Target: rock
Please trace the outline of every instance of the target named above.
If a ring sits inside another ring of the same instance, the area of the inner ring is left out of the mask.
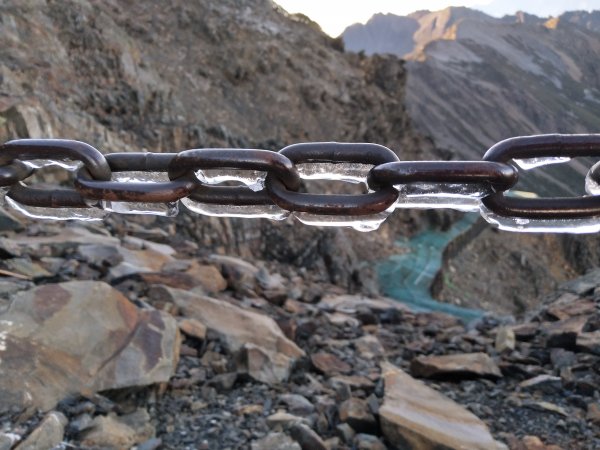
[[[178,324],[180,331],[189,336],[202,340],[206,338],[207,327],[203,323],[195,319],[191,318],[184,318],[179,321]]]
[[[13,258],[4,261],[3,264],[6,270],[16,273],[25,277],[28,279],[33,280],[41,278],[46,278],[53,275],[40,265],[26,258]]]
[[[241,356],[237,360],[239,365],[238,370],[247,373],[258,381],[273,383],[287,380],[292,366],[297,359],[305,355],[304,351],[286,337],[273,319],[257,312],[239,307],[221,300],[172,288],[165,288],[169,292],[173,299],[184,315],[196,319],[205,325],[209,331],[215,333],[227,346],[230,351]]]
[[[282,305],[285,301],[287,297],[287,292],[288,290],[286,286],[287,280],[279,274],[271,274],[264,269],[260,269],[257,274],[256,277],[262,296],[272,303],[278,305]]]
[[[333,354],[324,352],[314,353],[316,354],[311,355],[311,361],[314,367],[320,372],[327,375],[334,375],[342,373],[347,373],[351,372],[352,368],[349,364],[343,361]]]
[[[578,334],[576,338],[576,345],[578,350],[587,352],[596,355],[600,355],[600,330],[597,330],[593,332],[583,332]]]
[[[160,251],[150,248],[139,250],[132,250],[122,247],[118,247],[119,252],[123,259],[117,266],[110,268],[109,273],[111,278],[116,279],[135,274],[147,272],[159,272],[164,264],[173,260],[173,258],[168,252]]]
[[[212,386],[216,388],[218,392],[222,392],[231,390],[235,384],[237,380],[237,373],[226,373],[224,374],[219,374],[213,377],[207,384],[208,386]]]
[[[119,239],[108,235],[91,232],[86,228],[80,226],[64,227],[56,234],[37,236],[28,236],[20,235],[12,238],[12,242],[23,249],[21,250],[30,254],[43,254],[47,256],[60,256],[68,249],[77,249],[80,245],[95,244],[119,247],[120,243]],[[48,251],[44,251],[45,247]]]
[[[89,281],[74,281],[65,283],[44,285],[16,294],[9,310],[0,316],[0,396],[3,400],[0,409],[23,408],[49,410],[68,394],[92,393],[97,391],[166,382],[174,372],[178,357],[179,335],[175,320],[169,315],[153,310],[140,310],[126,299],[122,294],[105,283]],[[13,392],[23,393],[22,397],[9,394]]]
[[[299,423],[294,423],[290,428],[290,434],[293,439],[298,443],[303,450],[329,450],[323,441],[318,434],[306,425]]]
[[[515,333],[511,327],[499,327],[496,334],[495,341],[495,348],[497,352],[501,353],[505,351],[511,351],[515,349],[516,341]]]
[[[517,340],[522,341],[528,341],[532,339],[536,336],[540,329],[540,324],[533,322],[526,322],[521,324],[513,326],[511,328]]]
[[[382,431],[388,442],[396,448],[434,449],[438,448],[479,450],[504,449],[504,445],[495,441],[484,423],[469,411],[391,364],[385,363],[381,365],[385,388],[383,404],[379,411]]]
[[[202,265],[194,261],[191,266],[184,272],[198,282],[198,284],[204,288],[208,293],[215,293],[223,291],[227,288],[227,282],[223,277],[220,271],[214,265]]]
[[[374,299],[356,295],[338,295],[336,296],[327,296],[321,299],[318,306],[323,309],[347,314],[354,315],[363,308],[367,308],[378,313],[384,313],[391,309],[403,312],[410,312],[409,308],[401,303],[390,299]]]
[[[292,414],[300,416],[305,416],[309,415],[315,411],[314,405],[305,397],[301,395],[295,394],[283,394],[278,397],[278,401],[286,405],[288,411]]]
[[[339,408],[339,417],[341,422],[348,423],[356,432],[372,433],[376,431],[377,427],[377,423],[374,416],[370,412],[369,407],[366,401],[356,398],[350,398],[342,403]]]
[[[578,316],[556,322],[543,323],[542,328],[543,332],[546,337],[546,345],[549,347],[574,348],[576,345],[577,337],[583,330],[588,319],[586,316]]]
[[[587,420],[592,422],[596,426],[600,425],[600,404],[596,403],[591,403],[587,405],[587,411],[586,418]]]
[[[59,446],[63,440],[65,426],[67,423],[67,418],[60,412],[53,411],[47,414],[38,426],[31,432],[27,438],[18,445],[14,450],[43,450],[52,449]]]
[[[0,231],[21,231],[24,227],[24,223],[12,214],[8,212],[5,208],[0,208]]]
[[[304,419],[295,415],[283,411],[279,411],[266,418],[267,425],[271,428],[281,427],[283,429],[287,429],[291,424],[304,421]]]
[[[569,293],[565,293],[547,307],[547,313],[559,320],[564,320],[575,316],[584,315],[588,315],[588,316],[596,311],[596,306],[594,301],[589,299],[580,299],[577,295]]]
[[[111,267],[117,265],[123,261],[123,257],[117,246],[98,244],[87,244],[78,246],[77,254],[82,260],[95,267]]]
[[[356,435],[354,440],[355,450],[387,450],[387,447],[375,436],[367,434],[361,434]]]
[[[256,285],[259,269],[253,265],[239,258],[221,255],[211,255],[209,261],[221,267],[220,271],[224,276],[228,283],[234,290],[245,291],[253,291]]]
[[[533,401],[529,400],[523,402],[523,406],[534,410],[546,412],[551,412],[560,415],[564,417],[568,417],[568,412],[563,408],[553,403],[544,401]]]
[[[359,320],[354,317],[347,314],[341,313],[335,313],[329,314],[331,313],[326,313],[326,317],[331,324],[339,326],[347,326],[354,327],[358,328],[361,324]]]
[[[368,391],[372,390],[375,386],[373,382],[368,378],[364,376],[354,375],[339,375],[331,378],[330,381],[332,383],[336,382],[342,383],[348,386],[353,389],[360,389]]]
[[[146,414],[136,412],[131,415],[119,417],[113,414],[106,416],[97,416],[94,420],[92,430],[86,431],[81,440],[81,446],[88,447],[100,448],[108,450],[118,450],[132,447],[137,444],[144,442],[153,437],[154,429],[148,422],[149,418]]]
[[[355,431],[349,424],[345,423],[342,423],[338,425],[337,424],[336,431],[338,435],[342,440],[344,442],[348,444],[352,443],[353,440],[356,433]]]
[[[1,433],[0,431],[0,450],[11,450],[12,447],[13,449],[14,444],[18,442],[20,438],[19,436],[13,433]]]
[[[251,442],[251,450],[302,450],[301,446],[284,433],[271,433],[261,439]]]
[[[519,446],[517,450],[561,450],[561,448],[557,446],[553,445],[545,445],[539,437],[530,435],[528,436],[524,436],[518,444]]]
[[[384,347],[376,337],[372,335],[365,335],[360,338],[356,339],[353,343],[358,353],[361,357],[369,360],[382,357],[385,353]]]
[[[486,353],[479,353],[457,354],[437,356],[421,356],[412,360],[410,368],[412,375],[420,377],[430,378],[447,377],[478,377],[497,378],[502,377],[502,373],[494,361]]]
[[[560,377],[543,374],[530,379],[521,382],[518,385],[521,390],[526,391],[538,390],[550,394],[560,392],[562,388],[562,382]]]

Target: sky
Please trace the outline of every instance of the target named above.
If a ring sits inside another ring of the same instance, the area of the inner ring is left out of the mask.
[[[433,11],[443,9],[449,6],[465,6],[481,10],[491,15],[500,17],[506,14],[512,14],[520,10],[543,17],[554,16],[558,15],[565,11],[580,10],[600,10],[600,0],[464,0],[460,1],[444,0],[274,0],[289,13],[303,13],[319,24],[324,31],[334,37],[339,36],[348,25],[359,22],[364,23],[375,13],[391,13],[399,15],[405,15],[418,10],[428,9]]]

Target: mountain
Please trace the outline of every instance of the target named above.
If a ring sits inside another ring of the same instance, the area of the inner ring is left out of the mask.
[[[599,12],[571,12],[548,20],[522,13],[497,19],[467,8],[448,8],[437,12],[422,11],[403,17],[390,15],[374,17],[364,25],[352,25],[342,35],[347,49],[368,54],[378,53],[384,41],[389,51],[406,59],[408,75],[406,99],[409,112],[419,130],[432,136],[438,146],[446,148],[458,159],[477,159],[495,142],[512,136],[545,133],[582,133],[599,131],[600,117],[600,77],[597,62],[600,58]],[[568,168],[538,170],[532,181],[522,185],[533,190],[535,184],[539,194],[582,192],[583,186],[582,177],[587,169],[580,164],[573,164]]]

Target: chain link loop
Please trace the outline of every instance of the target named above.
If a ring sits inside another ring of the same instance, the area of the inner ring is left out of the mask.
[[[395,207],[447,207],[466,210],[479,209],[486,220],[505,229],[524,231],[554,231],[585,232],[600,231],[600,162],[591,168],[585,180],[587,196],[568,198],[522,198],[505,195],[519,179],[518,166],[529,168],[546,163],[563,162],[576,157],[600,157],[600,135],[567,135],[554,134],[511,138],[498,143],[488,150],[481,161],[400,161],[394,152],[378,144],[322,142],[295,144],[276,152],[256,149],[195,149],[174,153],[113,153],[105,156],[92,146],[78,141],[54,139],[31,139],[13,140],[0,146],[0,191],[4,192],[9,205],[33,217],[64,219],[98,219],[108,212],[175,215],[179,200],[193,211],[216,216],[263,217],[282,219],[292,214],[302,222],[317,225],[343,225],[362,230],[375,229]],[[74,188],[57,187],[45,188],[27,186],[23,183],[41,167],[35,160],[45,160],[67,167],[64,161],[78,161],[82,164],[73,180]],[[368,192],[361,194],[321,194],[301,192],[302,179],[338,180],[362,184]],[[223,185],[224,181],[234,180],[245,185]]]

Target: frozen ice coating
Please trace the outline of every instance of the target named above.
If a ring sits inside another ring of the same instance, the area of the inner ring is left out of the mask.
[[[373,166],[366,164],[342,163],[305,163],[297,165],[298,171],[302,179],[318,179],[336,181],[343,181],[351,183],[366,183],[367,175]]]
[[[168,217],[176,217],[179,211],[178,202],[158,203],[128,202],[102,201],[101,204],[104,210],[121,214],[130,214],[153,215]]]
[[[600,184],[594,180],[591,176],[591,171],[586,175],[585,184],[585,190],[587,194],[592,195],[600,195]]]
[[[202,203],[184,197],[180,202],[189,209],[194,212],[205,215],[219,217],[261,218],[265,218],[273,220],[283,220],[289,216],[290,212],[282,209],[275,205],[247,205],[243,206],[233,205],[221,205]]]
[[[253,171],[233,169],[209,169],[205,170],[199,170],[195,172],[196,175],[199,180],[204,183],[213,185],[223,183],[229,181],[235,181],[243,184],[254,191],[260,191],[264,186],[264,181],[266,177],[266,172],[258,171]]]
[[[56,166],[64,169],[71,172],[74,172],[80,169],[84,164],[80,161],[59,161],[40,159],[35,160],[23,161],[26,165],[34,169],[40,169],[45,167]]]
[[[537,158],[515,159],[513,160],[518,166],[524,170],[529,170],[537,167],[554,164],[559,164],[568,162],[572,159],[568,157],[535,157]]]
[[[114,172],[112,177],[113,181],[122,182],[146,182],[150,183],[155,182],[169,182],[168,174],[164,172],[151,172],[129,171],[124,171],[122,172]]]
[[[395,185],[394,187],[399,190],[400,196],[394,208],[407,208],[428,209],[447,208],[467,212],[479,211],[480,198],[493,193],[491,186],[481,183],[465,184],[443,183],[411,183],[404,185]]]
[[[345,216],[323,215],[318,215],[301,212],[296,212],[293,215],[297,220],[306,225],[317,226],[344,227],[350,227],[358,231],[367,232],[377,230],[379,227],[393,211],[393,208],[389,208],[385,211],[369,216]]]
[[[38,219],[57,220],[68,220],[75,219],[85,221],[98,221],[103,219],[109,212],[98,208],[54,208],[27,206],[17,202],[5,194],[4,198],[7,205],[19,212],[29,217]]]
[[[502,230],[508,231],[527,232],[574,233],[572,234],[595,233],[600,231],[600,220],[596,217],[581,218],[565,220],[551,219],[529,219],[525,218],[500,216],[492,212],[482,204],[480,210],[481,214],[486,221]]]

